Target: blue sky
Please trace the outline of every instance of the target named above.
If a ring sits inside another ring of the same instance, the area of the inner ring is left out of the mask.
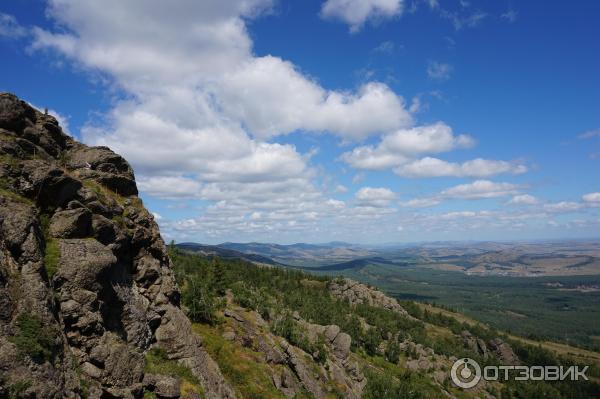
[[[144,1],[18,0],[0,5],[0,90],[13,92],[37,106],[50,108],[73,136],[91,145],[108,145],[132,162],[144,202],[155,215],[165,239],[214,243],[226,241],[321,242],[336,240],[367,243],[487,239],[493,240],[598,237],[600,230],[600,41],[600,3],[588,1],[573,2],[354,0],[286,1],[282,0],[182,1]]]

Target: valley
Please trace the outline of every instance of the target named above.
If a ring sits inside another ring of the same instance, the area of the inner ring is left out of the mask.
[[[202,246],[203,253],[244,259],[252,262],[302,270],[312,273],[332,276],[343,275],[376,286],[399,300],[408,300],[434,304],[453,309],[500,329],[537,339],[549,339],[600,350],[600,257],[600,242],[592,240],[568,241],[498,243],[494,242],[446,243],[429,243],[418,245],[395,245],[372,247],[345,243],[277,245],[256,243],[246,244],[227,243],[215,246]],[[182,248],[198,251],[197,244],[178,244]]]

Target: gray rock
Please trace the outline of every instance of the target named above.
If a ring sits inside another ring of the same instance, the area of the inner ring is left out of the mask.
[[[408,316],[406,310],[401,307],[396,300],[387,296],[380,291],[376,290],[356,281],[346,278],[332,280],[327,287],[332,296],[348,301],[351,305],[366,304],[371,306],[384,308],[406,316]]]
[[[92,229],[94,237],[100,242],[105,245],[112,243],[116,240],[117,235],[117,231],[116,227],[113,222],[104,216],[99,214],[94,214],[92,218]]]
[[[342,332],[337,335],[333,342],[333,349],[334,355],[340,359],[346,359],[350,353],[351,341],[351,337],[347,334]]]
[[[234,392],[223,377],[217,365],[203,349],[201,339],[192,331],[190,322],[179,307],[179,292],[160,232],[152,216],[135,196],[137,192],[133,171],[125,160],[105,147],[86,147],[64,134],[55,118],[41,113],[11,94],[0,94],[0,154],[3,158],[0,168],[0,178],[13,193],[0,192],[0,348],[0,397],[5,385],[24,380],[32,381],[24,397],[54,399],[83,397],[83,383],[89,386],[89,398],[138,398],[142,396],[145,353],[153,342],[164,348],[170,358],[189,368],[202,384],[207,398],[235,398]],[[32,314],[56,335],[52,362],[19,356],[14,345],[7,338],[15,332],[17,315],[24,312]],[[52,213],[49,232],[58,241],[59,257],[57,270],[50,284],[44,260],[45,239],[39,215]],[[167,377],[154,387],[159,397],[176,397],[180,394],[176,383]]]
[[[496,338],[489,341],[490,350],[494,352],[498,357],[501,361],[503,365],[519,365],[521,364],[520,360],[513,350],[511,346],[500,338]]]
[[[91,234],[92,220],[92,215],[90,211],[85,208],[77,208],[54,213],[50,221],[50,235],[56,238],[80,238],[87,237]]]
[[[340,331],[340,330],[339,326],[335,325],[330,325],[326,327],[324,334],[325,338],[331,342],[333,342],[338,335]]]
[[[180,389],[180,379],[173,377],[164,375],[152,374],[145,374],[143,381],[143,386],[151,390],[160,398],[170,399],[175,398],[179,398],[181,394]]]
[[[100,279],[104,272],[116,264],[117,259],[109,249],[94,239],[70,239],[68,240],[60,240],[59,246],[61,255],[60,258],[59,269],[55,278],[58,282],[59,287],[64,283],[84,289],[98,290],[102,285]]]

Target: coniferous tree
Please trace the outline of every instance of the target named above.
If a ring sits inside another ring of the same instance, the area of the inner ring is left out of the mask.
[[[212,283],[214,291],[219,295],[224,295],[227,287],[224,268],[218,257],[214,257],[212,264],[213,274]]]

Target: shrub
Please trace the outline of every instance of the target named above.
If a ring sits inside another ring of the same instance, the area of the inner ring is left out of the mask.
[[[215,296],[204,282],[197,276],[191,276],[186,281],[182,297],[184,305],[186,306],[188,315],[192,321],[213,324],[216,322],[216,318],[215,311],[216,311]]]
[[[56,334],[51,328],[44,326],[40,318],[29,313],[23,312],[17,318],[16,325],[18,329],[18,333],[9,339],[16,346],[20,356],[28,356],[34,360],[39,361],[51,361],[56,344],[55,342]]]
[[[387,360],[392,363],[394,364],[398,364],[400,357],[400,348],[399,344],[395,341],[393,341],[388,344],[385,354]]]

